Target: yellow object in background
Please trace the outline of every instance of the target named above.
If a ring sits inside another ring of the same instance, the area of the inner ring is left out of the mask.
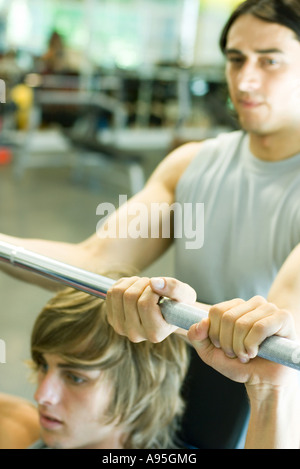
[[[20,130],[24,130],[28,129],[30,114],[32,108],[33,102],[33,92],[31,88],[26,85],[22,83],[23,84],[19,84],[12,88],[11,93],[11,99],[17,107],[16,114],[16,118],[17,128]]]

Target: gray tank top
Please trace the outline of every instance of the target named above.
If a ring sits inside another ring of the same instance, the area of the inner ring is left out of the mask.
[[[201,248],[193,249],[187,248],[187,240],[185,236],[175,239],[175,273],[177,278],[191,285],[197,292],[199,301],[212,304],[238,297],[246,300],[255,295],[267,296],[271,285],[279,269],[291,251],[300,241],[300,154],[279,162],[265,162],[255,157],[249,150],[249,136],[242,131],[237,131],[206,141],[201,150],[181,177],[176,190],[176,202],[183,204],[189,203],[195,208],[197,203],[204,203],[204,242]],[[196,213],[192,212],[191,216],[196,218]]]

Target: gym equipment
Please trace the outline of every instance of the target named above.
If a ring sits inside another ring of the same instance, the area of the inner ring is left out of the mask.
[[[28,271],[42,276],[73,288],[101,298],[105,299],[107,295],[107,291],[113,286],[116,281],[108,278],[61,262],[20,247],[4,242],[0,242],[0,261],[11,265],[16,268],[24,269]],[[260,346],[258,356],[267,360],[293,368],[300,371],[300,344],[290,340],[276,336],[272,336],[264,341]],[[193,306],[163,298],[159,304],[161,309],[162,314],[168,323],[187,330],[194,324],[207,317],[208,313]]]

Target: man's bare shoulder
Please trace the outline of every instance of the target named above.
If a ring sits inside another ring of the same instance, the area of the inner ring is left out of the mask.
[[[189,165],[198,154],[199,153],[204,142],[189,142],[177,148],[173,151],[162,161],[154,172],[148,183],[149,185],[157,183],[161,183],[167,187],[169,191],[174,192],[178,182],[184,172]]]

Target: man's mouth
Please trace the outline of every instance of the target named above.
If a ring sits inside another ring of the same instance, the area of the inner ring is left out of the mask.
[[[239,99],[239,104],[243,107],[249,109],[257,108],[263,104],[261,101],[254,100],[248,99],[241,99],[240,101]]]
[[[260,104],[262,103],[255,101],[240,101],[240,103],[243,107],[250,108],[255,108],[262,105]]]
[[[63,425],[63,421],[58,418],[57,417],[50,414],[42,413],[40,413],[40,423],[43,428],[51,430],[61,427]]]

